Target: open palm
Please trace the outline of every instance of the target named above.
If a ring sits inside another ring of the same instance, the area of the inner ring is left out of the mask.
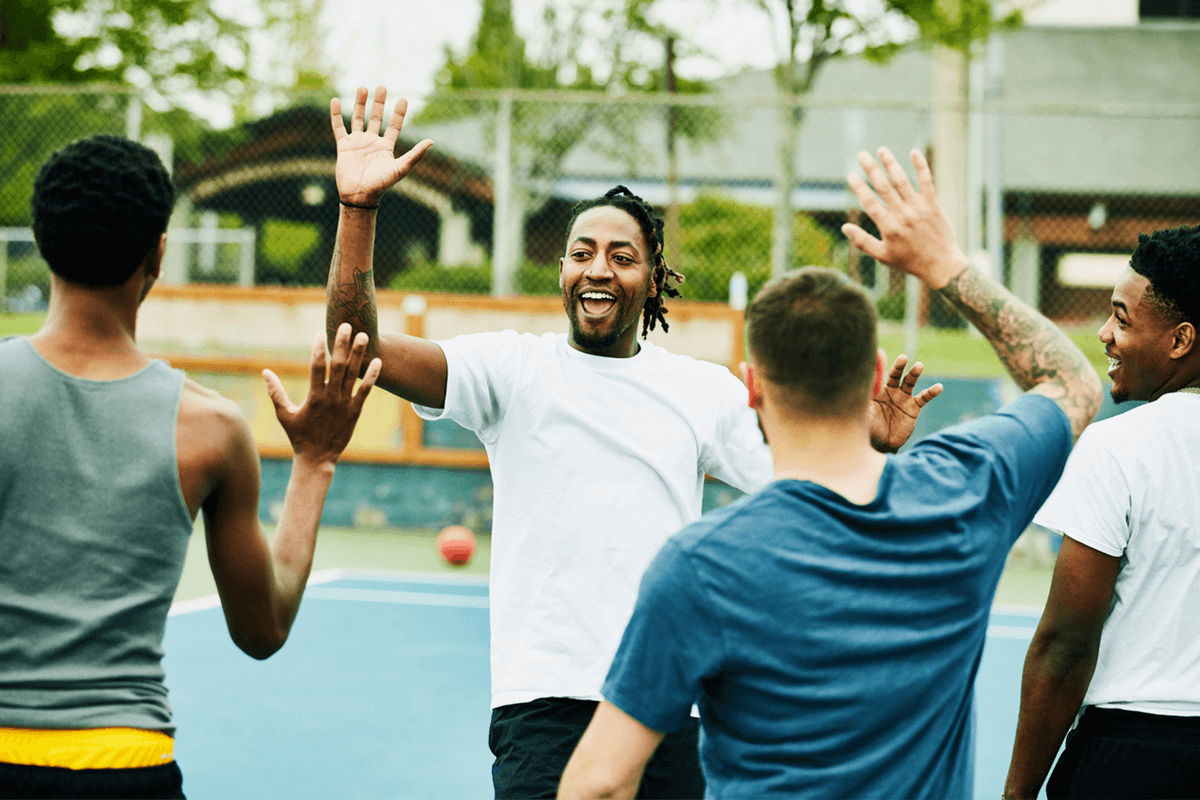
[[[926,404],[942,392],[943,386],[937,383],[914,395],[914,386],[925,368],[921,362],[915,362],[906,376],[907,356],[901,354],[893,363],[885,383],[873,399],[871,411],[871,440],[875,449],[885,452],[894,452],[907,441],[913,432],[922,409]]]
[[[335,178],[340,199],[346,203],[367,206],[376,206],[382,193],[403,178],[433,144],[431,140],[423,140],[401,156],[395,158],[394,153],[407,110],[407,102],[403,97],[397,101],[386,128],[380,134],[387,91],[380,85],[375,92],[368,117],[366,111],[368,92],[365,86],[357,89],[350,130],[346,130],[339,98],[332,98],[330,105],[332,130],[337,147]]]

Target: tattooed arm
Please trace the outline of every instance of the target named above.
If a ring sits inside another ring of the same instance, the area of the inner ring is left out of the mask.
[[[849,184],[881,234],[876,239],[854,224],[843,225],[843,231],[857,248],[887,265],[916,276],[957,308],[992,345],[1012,378],[1022,389],[1046,396],[1058,404],[1066,414],[1077,437],[1099,409],[1101,394],[1100,379],[1081,351],[1052,322],[971,267],[937,201],[929,166],[918,151],[911,154],[920,187],[915,190],[897,160],[886,148],[879,149],[879,163],[863,152],[858,158],[870,181],[870,186],[855,174],[848,177]]]
[[[365,331],[370,339],[368,357],[379,356],[383,364],[377,385],[403,398],[436,408],[444,407],[447,372],[445,356],[438,344],[407,335],[383,335],[379,333],[373,269],[373,251],[377,210],[381,196],[404,176],[433,143],[425,139],[399,158],[392,157],[408,105],[400,98],[384,131],[380,135],[386,90],[378,86],[367,118],[367,91],[365,87],[357,89],[350,134],[346,130],[338,98],[331,100],[331,122],[338,153],[335,174],[340,200],[339,224],[327,286],[326,330],[331,343],[340,323],[350,323],[355,331]]]

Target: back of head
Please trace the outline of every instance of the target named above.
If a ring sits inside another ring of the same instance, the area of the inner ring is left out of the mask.
[[[1139,234],[1138,244],[1130,260],[1130,267],[1149,282],[1150,290],[1147,297],[1157,310],[1173,323],[1188,322],[1200,328],[1200,226],[1187,226],[1157,231],[1151,234]]]
[[[165,232],[174,202],[174,186],[157,153],[136,142],[112,135],[98,135],[72,142],[49,157],[36,177],[32,199],[33,228],[40,252],[54,274],[67,281],[91,287],[118,286],[130,278]]]
[[[766,283],[753,299],[746,312],[746,336],[750,356],[761,376],[782,389],[781,398],[797,411],[818,416],[842,416],[861,412],[870,398],[877,353],[876,309],[866,293],[837,270],[808,266]]]

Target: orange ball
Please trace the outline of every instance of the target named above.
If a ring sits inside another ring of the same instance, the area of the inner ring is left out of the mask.
[[[476,545],[476,538],[472,531],[462,525],[452,525],[440,530],[436,542],[438,551],[442,558],[451,565],[462,566],[469,562],[474,553]]]

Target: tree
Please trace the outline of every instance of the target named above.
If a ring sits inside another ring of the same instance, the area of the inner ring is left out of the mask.
[[[662,92],[667,87],[656,58],[652,64],[645,54],[662,52],[662,31],[645,20],[646,0],[574,0],[568,3],[547,3],[543,14],[544,45],[535,56],[515,30],[510,0],[484,0],[479,25],[466,53],[460,57],[447,48],[445,66],[437,73],[435,93],[418,117],[424,123],[463,120],[489,110],[494,121],[485,132],[495,147],[494,185],[497,193],[493,223],[493,294],[511,294],[516,266],[522,258],[514,244],[523,241],[524,221],[544,204],[567,156],[584,141],[634,174],[643,147],[637,141],[638,122],[659,111],[646,104],[625,103],[616,108],[613,101],[631,93]],[[678,135],[696,140],[714,135],[722,122],[710,112],[682,111],[676,117]],[[578,94],[546,103],[545,98],[525,100],[531,90],[591,93],[595,99]],[[481,103],[464,103],[462,93],[477,90],[523,90],[510,96],[495,92]],[[679,80],[675,90],[694,93],[705,88],[699,82]]]
[[[770,20],[775,31],[776,65],[773,71],[777,90],[781,97],[779,156],[776,215],[772,248],[772,273],[778,275],[790,268],[792,226],[791,192],[796,180],[796,154],[799,129],[806,110],[800,99],[810,91],[822,67],[835,57],[857,53],[871,60],[884,61],[904,46],[917,41],[933,42],[966,53],[973,43],[986,37],[993,29],[1019,23],[1018,12],[995,20],[991,0],[751,0]]]

